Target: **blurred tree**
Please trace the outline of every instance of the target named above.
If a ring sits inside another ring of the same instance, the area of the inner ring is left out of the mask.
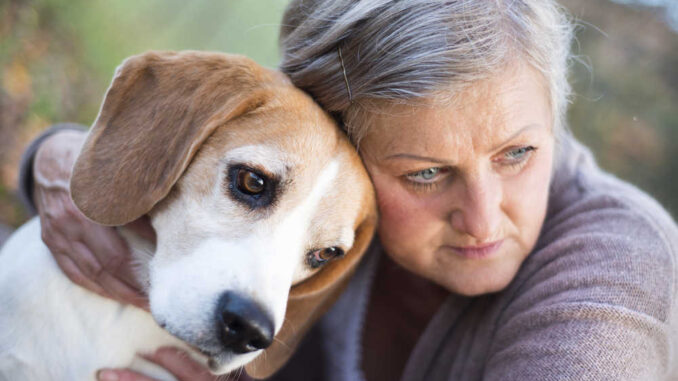
[[[69,121],[91,124],[116,66],[127,56],[147,50],[175,50],[184,49],[211,50],[246,54],[266,66],[274,67],[278,61],[277,36],[281,14],[288,0],[240,0],[218,1],[147,0],[142,2],[131,0],[0,0],[0,223],[17,226],[27,217],[12,194],[16,187],[16,170],[20,155],[28,141],[51,123]],[[678,171],[678,97],[678,37],[663,21],[656,8],[629,7],[604,0],[561,0],[581,22],[575,52],[591,64],[591,70],[580,64],[574,65],[572,79],[577,93],[569,115],[572,129],[579,138],[593,148],[603,167],[651,192],[674,212],[678,212],[678,183],[671,179]]]
[[[574,64],[571,77],[576,95],[569,116],[570,126],[577,136],[594,150],[601,166],[651,193],[676,216],[678,212],[678,182],[672,178],[678,173],[678,75],[678,34],[665,22],[663,16],[656,13],[659,8],[631,7],[600,1],[564,0],[564,4],[581,20],[575,52],[589,63],[589,68],[581,64]]]

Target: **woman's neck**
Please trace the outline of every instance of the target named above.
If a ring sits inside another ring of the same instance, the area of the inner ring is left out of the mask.
[[[429,280],[420,277],[406,270],[394,262],[386,255],[382,255],[372,287],[368,304],[367,316],[362,335],[362,369],[367,381],[396,380],[400,378],[412,350],[438,308],[449,294],[447,290]]]

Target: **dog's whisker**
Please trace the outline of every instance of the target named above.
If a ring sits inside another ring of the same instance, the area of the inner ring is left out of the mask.
[[[284,324],[288,324],[287,325],[294,335],[298,335],[298,328],[297,328],[292,320],[289,320]]]
[[[292,348],[283,341],[275,337],[274,336],[274,341],[279,343],[287,348],[291,350]],[[265,356],[265,351],[264,354]]]
[[[228,373],[223,375],[217,376],[216,380],[219,381],[230,381],[232,376],[234,381],[238,380],[242,374],[244,368],[242,367],[238,367],[240,368],[235,369]]]

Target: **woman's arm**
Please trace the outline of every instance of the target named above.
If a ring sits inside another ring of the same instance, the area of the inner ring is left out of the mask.
[[[123,302],[144,308],[147,304],[146,297],[140,292],[130,267],[130,254],[127,245],[113,228],[101,226],[86,219],[75,206],[71,200],[69,192],[69,182],[73,165],[87,134],[70,126],[70,128],[53,128],[36,140],[27,151],[27,157],[22,160],[21,177],[21,192],[28,201],[32,201],[40,217],[43,240],[50,250],[61,269],[73,282],[99,294]],[[142,219],[132,223],[137,231],[150,239],[154,239],[154,234],[148,222]]]
[[[522,379],[631,380],[665,380],[672,373],[676,336],[671,331],[678,321],[675,298],[676,249],[666,237],[677,234],[675,230],[666,235],[640,213],[614,205],[612,201],[607,201],[607,207],[596,210],[595,219],[572,219],[568,233],[539,251],[539,259],[533,258],[525,264],[528,273],[499,320],[487,363],[484,380]]]

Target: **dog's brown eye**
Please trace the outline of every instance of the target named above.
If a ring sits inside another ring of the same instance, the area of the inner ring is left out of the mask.
[[[343,256],[344,252],[341,248],[337,247],[330,247],[322,249],[315,250],[310,252],[308,261],[310,266],[313,268],[317,268],[323,265],[327,262],[333,259]]]
[[[326,248],[319,251],[318,256],[321,259],[326,261],[343,255],[343,250],[337,247],[329,247],[331,248]]]
[[[262,208],[271,208],[275,203],[277,195],[280,190],[280,179],[272,175],[268,174],[262,169],[255,169],[247,165],[241,164],[235,164],[228,167],[225,182],[225,186],[229,194],[233,199],[252,210],[256,210]]]
[[[237,181],[236,185],[238,190],[246,194],[253,195],[260,194],[265,188],[265,182],[263,178],[257,174],[251,171],[244,169],[239,169],[237,176]]]

